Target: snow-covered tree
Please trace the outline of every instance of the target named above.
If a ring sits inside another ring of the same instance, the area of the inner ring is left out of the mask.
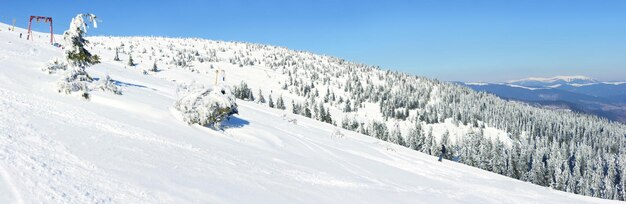
[[[96,17],[94,14],[79,14],[73,18],[70,24],[70,28],[64,32],[63,37],[65,45],[65,56],[71,66],[85,68],[92,65],[100,63],[100,59],[98,55],[93,55],[86,49],[86,45],[90,42],[83,38],[88,26],[86,22],[85,23],[85,18],[89,18],[89,22],[93,23],[94,28],[98,27],[97,26]]]
[[[425,139],[421,125],[421,124],[418,123],[415,127],[410,129],[408,134],[407,137],[407,146],[413,150],[422,151],[422,150],[425,145]]]
[[[237,105],[234,96],[227,87],[216,86],[215,87],[203,88],[192,90],[185,94],[175,102],[174,107],[181,113],[183,120],[189,124],[209,125],[219,129],[223,121],[228,119],[232,115],[238,113]]]
[[[85,99],[89,99],[89,85],[94,79],[86,72],[84,68],[78,67],[73,67],[67,71],[60,81],[57,82],[57,89],[59,93],[63,93],[70,94],[76,92]]]
[[[156,61],[157,60],[155,60],[151,69],[147,70],[153,72],[157,72],[158,71],[158,67]]]
[[[241,81],[240,85],[234,87],[234,94],[236,98],[249,101],[254,101],[255,99],[254,95],[253,95],[251,90],[245,82]]]
[[[67,70],[68,65],[67,64],[66,62],[57,58],[52,58],[42,69],[42,71],[46,72],[49,74]]]
[[[348,98],[345,102],[345,105],[343,109],[344,112],[350,112],[352,111],[351,104],[350,100]]]
[[[134,59],[133,61],[132,55],[129,54],[128,65],[129,66],[135,66]]]
[[[298,103],[297,105],[293,99],[292,102],[292,113],[295,114],[299,114],[301,109],[298,105]]]
[[[268,97],[268,105],[270,108],[274,108],[275,106],[275,105],[271,96],[270,94]]]
[[[261,89],[258,90],[257,101],[259,103],[266,103],[266,101],[262,93]]]
[[[103,91],[109,91],[115,94],[120,95],[122,94],[122,92],[121,88],[116,85],[114,80],[107,74],[104,78],[100,79],[98,84],[97,85],[97,89],[99,89]]]
[[[119,57],[119,49],[117,48],[116,47],[115,52],[114,61],[121,61]]]
[[[276,105],[277,108],[283,110],[285,110],[286,109],[282,95],[280,95],[277,100]]]
[[[389,136],[388,130],[385,124],[381,122],[377,121],[373,121],[370,128],[370,131],[369,131],[374,137],[384,141],[387,141]]]
[[[311,118],[312,116],[311,109],[309,107],[308,101],[302,106],[302,110],[301,113],[306,117]]]
[[[388,139],[389,142],[403,146],[406,145],[405,140],[404,142],[404,137],[402,137],[398,124],[396,124],[394,128],[391,132]]]
[[[69,94],[73,92],[78,92],[83,97],[87,99],[89,98],[89,83],[93,81],[93,80],[85,70],[86,67],[99,63],[99,57],[96,55],[92,55],[85,47],[88,41],[82,37],[86,32],[87,25],[85,22],[84,18],[88,17],[89,21],[93,23],[94,27],[97,27],[96,16],[92,14],[79,14],[74,18],[73,18],[70,24],[70,28],[64,32],[63,36],[66,48],[65,49],[65,56],[68,62],[71,67],[68,71],[57,83],[57,91]]]

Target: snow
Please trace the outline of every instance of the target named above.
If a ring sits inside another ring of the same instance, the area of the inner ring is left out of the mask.
[[[505,84],[508,86],[517,88],[521,88],[531,90],[539,90],[543,88],[535,88],[523,86],[514,84]]]
[[[370,137],[342,129],[337,134],[337,127],[252,102],[237,101],[240,113],[224,124],[224,131],[218,131],[198,125],[188,125],[175,117],[173,105],[178,97],[176,91],[178,83],[195,81],[209,85],[215,77],[177,68],[167,68],[150,75],[143,75],[140,68],[126,68],[123,62],[113,62],[114,50],[97,49],[95,54],[102,55],[102,63],[85,69],[91,76],[102,79],[108,74],[123,87],[124,95],[116,95],[105,91],[93,90],[89,101],[59,93],[55,89],[55,82],[61,75],[42,72],[41,67],[54,57],[62,57],[64,51],[43,41],[27,41],[18,37],[25,30],[16,28],[17,32],[0,31],[0,203],[619,203],[615,201],[605,200],[562,192],[520,181],[450,161],[437,162],[436,158]],[[269,82],[281,77],[259,67],[240,69],[224,65],[227,83],[238,84],[240,78],[276,97],[281,86]],[[136,56],[140,66],[152,66],[152,61]],[[489,129],[485,135],[499,135],[498,131]],[[372,104],[366,105],[367,109],[376,109]],[[294,97],[284,92],[285,99]],[[453,125],[448,121],[442,126]],[[437,132],[445,129],[434,127]]]
[[[540,77],[531,77],[523,79],[506,81],[508,82],[506,83],[517,83],[529,81],[536,81],[546,83],[553,83],[559,81],[572,82],[577,80],[586,81],[595,81],[595,80],[589,77],[577,75],[578,76],[557,76],[548,78]]]
[[[561,84],[557,84],[553,85],[545,86],[548,88],[557,88],[563,85]],[[571,85],[576,86],[574,84]]]
[[[489,85],[489,83],[483,82],[468,82],[464,84],[468,85],[481,86]]]
[[[626,84],[626,82],[603,82],[601,83],[612,85],[619,85]]]
[[[580,87],[594,85],[599,83],[572,83],[568,85],[570,85],[576,87]]]

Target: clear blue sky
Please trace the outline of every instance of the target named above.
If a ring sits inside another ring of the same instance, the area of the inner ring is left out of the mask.
[[[626,0],[519,0],[515,1],[499,0],[488,1],[462,0],[367,1],[363,0],[329,1],[324,0],[280,1],[154,1],[36,0],[7,0],[0,3],[0,21],[7,23],[13,18],[18,18],[17,26],[26,26],[28,15],[46,15],[54,18],[58,34],[67,28],[70,18],[81,12],[96,13],[101,20],[99,28],[90,30],[88,35],[148,35],[182,37],[199,37],[219,40],[242,41],[285,46],[289,48],[336,56],[353,61],[445,80],[470,81],[499,81],[534,76],[573,75],[585,75],[602,80],[626,80]],[[47,28],[41,24],[35,27],[41,31]]]

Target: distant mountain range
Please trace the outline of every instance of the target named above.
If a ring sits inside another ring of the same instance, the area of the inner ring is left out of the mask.
[[[604,82],[583,76],[558,76],[550,78],[530,78],[515,80],[499,83],[470,82],[460,83],[478,91],[482,91],[494,94],[502,98],[524,102],[538,106],[555,109],[564,109],[597,115],[615,121],[626,123],[626,82]]]

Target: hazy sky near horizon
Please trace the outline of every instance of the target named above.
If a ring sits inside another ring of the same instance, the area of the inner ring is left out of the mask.
[[[585,75],[601,80],[626,80],[626,1],[616,0],[521,0],[517,1],[481,0],[348,1],[315,0],[289,1],[203,1],[199,0],[183,1],[123,1],[117,0],[97,1],[41,0],[21,1],[2,1],[0,21],[8,24],[13,18],[17,19],[17,26],[26,27],[29,15],[53,16],[57,34],[68,28],[70,19],[80,12],[97,14],[101,21],[98,28],[89,30],[87,35],[147,35],[177,37],[198,37],[218,40],[241,41],[284,46],[293,49],[335,56],[356,62],[380,66],[384,68],[451,81],[501,81],[536,76],[573,75]],[[41,23],[34,26],[36,30],[45,31],[48,27]]]

